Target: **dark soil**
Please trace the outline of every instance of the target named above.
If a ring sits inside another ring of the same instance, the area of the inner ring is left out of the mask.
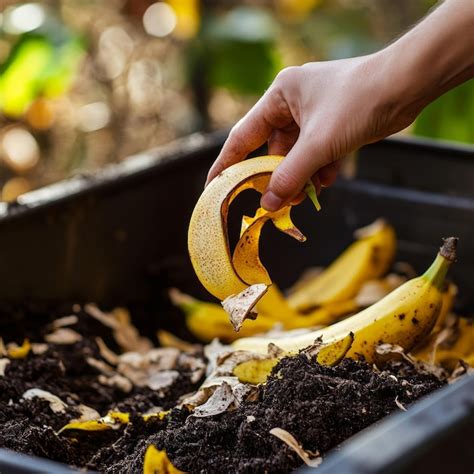
[[[148,445],[153,444],[166,451],[175,466],[186,472],[237,472],[241,473],[270,472],[274,473],[287,472],[301,465],[301,459],[281,441],[268,432],[277,426],[291,433],[305,449],[325,453],[352,435],[394,411],[400,410],[395,400],[406,406],[439,387],[441,383],[432,375],[418,373],[404,362],[393,362],[381,372],[360,361],[345,360],[336,367],[322,367],[304,355],[281,360],[270,380],[261,390],[257,400],[245,402],[236,410],[207,418],[195,418],[185,409],[173,409],[170,415],[162,421],[155,419],[145,422],[138,414],[159,406],[166,410],[175,406],[180,396],[196,389],[200,382],[192,384],[186,370],[180,370],[180,378],[163,393],[136,387],[129,393],[100,384],[97,379],[99,372],[86,363],[86,356],[102,359],[94,339],[98,333],[112,349],[117,350],[109,329],[82,311],[77,311],[79,323],[71,328],[85,336],[83,340],[73,345],[51,345],[46,353],[12,361],[6,368],[5,376],[0,378],[0,447],[48,458],[76,466],[111,473],[142,473],[144,453]],[[103,416],[111,409],[131,412],[132,418],[129,424],[116,430],[93,432],[74,431],[56,434],[59,429],[78,415],[77,408],[81,402],[95,409]],[[15,340],[20,343],[24,337],[19,328],[34,341],[41,341],[53,316],[43,315],[28,323],[17,313],[14,328],[0,316],[0,330],[5,342]],[[66,413],[54,413],[47,402],[38,399],[24,400],[20,397],[29,388],[40,388],[59,396],[69,407]]]

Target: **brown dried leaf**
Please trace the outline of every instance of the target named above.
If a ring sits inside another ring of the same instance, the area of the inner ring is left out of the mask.
[[[0,358],[0,377],[6,376],[5,375],[5,371],[7,366],[10,362],[11,361],[7,358]]]
[[[222,302],[223,309],[229,314],[231,323],[235,331],[239,331],[243,323],[247,319],[256,319],[258,313],[252,310],[263,296],[264,296],[268,289],[267,285],[262,283],[258,284],[252,285],[236,295],[231,295]]]
[[[81,422],[86,421],[95,420],[100,418],[100,414],[94,409],[86,405],[82,404],[81,404],[74,408],[78,411],[79,411],[80,415],[78,418],[71,420],[71,422]]]
[[[403,411],[407,411],[406,407],[398,400],[398,395],[397,395],[394,400],[396,405]]]
[[[84,310],[92,317],[96,319],[104,325],[112,329],[118,329],[119,323],[115,317],[110,314],[102,312],[94,303],[89,303],[84,306]]]
[[[193,353],[201,350],[202,346],[199,344],[192,344],[177,337],[168,331],[162,330],[157,331],[157,337],[159,342],[162,347],[168,348],[175,348],[183,352],[189,352]]]
[[[65,316],[57,319],[52,322],[51,326],[55,329],[76,324],[77,324],[79,318],[75,315],[68,315],[70,316]]]
[[[0,356],[6,356],[7,354],[7,349],[2,338],[0,336]]]
[[[236,399],[232,390],[232,388],[228,383],[224,382],[221,386],[218,387],[204,404],[196,407],[192,415],[195,417],[204,417],[213,416],[227,411],[236,405]]]
[[[101,337],[96,337],[95,341],[99,349],[100,354],[109,364],[116,365],[119,363],[119,356],[114,352],[110,349],[109,349]]]
[[[32,350],[33,354],[38,355],[44,354],[49,348],[48,344],[44,343],[32,343],[31,346],[31,352]]]
[[[267,352],[269,357],[272,358],[279,358],[284,356],[285,352],[285,351],[273,343],[269,343],[268,345]]]
[[[322,462],[322,458],[320,456],[318,451],[314,452],[308,451],[303,448],[294,437],[287,431],[283,429],[277,427],[270,430],[270,434],[276,437],[282,441],[295,451],[305,464],[309,466],[314,468],[319,466]]]
[[[58,397],[50,392],[37,388],[32,388],[23,393],[22,398],[29,400],[37,398],[47,401],[52,411],[56,413],[64,413],[68,405]]]
[[[119,374],[115,374],[110,376],[100,374],[98,378],[99,383],[107,386],[114,387],[120,390],[125,393],[129,393],[133,388],[133,384],[129,379],[124,376]]]
[[[113,367],[102,361],[98,359],[96,359],[92,357],[88,357],[87,356],[86,361],[88,364],[104,374],[108,376],[112,376],[115,375],[115,371]]]
[[[82,340],[82,336],[77,332],[69,328],[57,328],[53,333],[47,334],[44,338],[48,343],[60,345],[67,345],[74,344]]]

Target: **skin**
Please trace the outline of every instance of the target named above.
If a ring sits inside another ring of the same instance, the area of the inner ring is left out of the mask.
[[[269,211],[274,211],[289,203],[300,200],[305,183],[312,179],[319,192],[320,186],[329,186],[336,178],[342,157],[366,144],[374,142],[403,129],[412,123],[425,106],[447,91],[474,77],[474,0],[447,0],[410,31],[381,51],[366,56],[334,61],[308,63],[301,66],[286,68],[279,73],[270,87],[255,105],[233,128],[218,157],[209,172],[206,185],[226,168],[246,158],[248,154],[267,142],[270,154],[287,156],[274,172],[261,201],[262,207]]]

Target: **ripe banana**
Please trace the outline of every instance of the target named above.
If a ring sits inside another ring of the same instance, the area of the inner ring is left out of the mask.
[[[248,350],[261,353],[266,353],[268,344],[273,342],[285,352],[294,353],[312,344],[316,339],[321,338],[324,344],[331,344],[345,337],[352,332],[355,337],[351,347],[346,356],[353,358],[362,356],[371,363],[375,360],[375,351],[378,344],[385,343],[401,345],[405,350],[409,350],[425,336],[430,332],[438,316],[442,305],[442,290],[448,268],[455,259],[457,238],[449,237],[444,243],[434,261],[427,271],[421,276],[407,282],[373,305],[355,315],[328,327],[302,336],[278,338],[259,338],[255,337],[240,339],[232,344],[236,350]]]
[[[271,281],[258,258],[258,239],[262,223],[270,218],[278,229],[300,240],[305,239],[291,221],[289,214],[292,206],[287,206],[276,213],[257,212],[255,218],[244,218],[244,226],[246,221],[249,228],[254,226],[252,243],[246,248],[241,257],[237,256],[233,261],[230,255],[227,228],[227,217],[229,205],[236,196],[245,189],[254,189],[263,194],[272,173],[282,160],[282,156],[264,156],[243,161],[232,166],[221,173],[206,187],[196,205],[191,218],[188,233],[188,248],[192,264],[199,279],[205,288],[213,295],[222,300],[231,295],[238,294],[252,284],[253,280],[270,285]],[[313,187],[307,193],[313,201],[319,207]],[[246,258],[254,263],[253,269],[249,273],[245,260]],[[238,244],[245,244],[245,236],[244,241],[240,240]],[[244,229],[244,234],[250,229]]]
[[[318,327],[325,325],[330,321],[339,316],[355,309],[353,301],[329,305],[324,308],[320,308],[307,315],[295,315],[279,318],[274,314],[260,313],[257,319],[242,326],[238,333],[234,330],[229,320],[229,316],[219,304],[200,301],[173,289],[170,293],[170,297],[173,303],[184,312],[187,327],[200,341],[209,342],[216,338],[226,342],[232,342],[239,338],[265,333],[275,328],[278,323],[286,330],[305,328]]]
[[[324,271],[300,285],[287,299],[289,305],[298,310],[306,310],[312,307],[321,306],[330,303],[348,300],[355,296],[364,282],[382,276],[388,269],[394,257],[396,246],[396,237],[393,228],[380,218],[368,227],[356,231],[357,241],[351,245]]]

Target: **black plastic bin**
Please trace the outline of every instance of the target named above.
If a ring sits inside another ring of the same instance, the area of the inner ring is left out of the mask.
[[[0,315],[27,301],[48,304],[95,302],[105,306],[127,305],[139,316],[138,325],[145,331],[161,327],[182,333],[176,311],[167,300],[166,289],[173,285],[200,297],[208,297],[195,277],[187,257],[186,236],[190,214],[203,186],[207,171],[222,145],[225,133],[195,135],[156,150],[145,153],[93,176],[83,176],[36,191],[22,197],[12,205],[0,204]],[[323,210],[317,214],[307,202],[295,209],[295,221],[308,237],[306,244],[299,244],[269,228],[263,233],[262,257],[275,281],[285,288],[309,265],[328,264],[351,241],[353,230],[383,215],[395,226],[399,240],[398,259],[410,261],[420,272],[430,263],[444,235],[460,236],[459,261],[452,269],[451,277],[460,287],[460,305],[467,311],[474,309],[474,155],[472,148],[392,138],[364,148],[358,153],[355,179],[341,179],[321,195]],[[463,381],[442,389],[411,407],[408,412],[391,416],[352,438],[331,454],[319,470],[325,473],[384,473],[447,472],[472,473],[474,469],[474,377],[466,377]],[[65,466],[0,450],[0,473],[70,472]],[[239,213],[256,203],[254,195],[240,199],[234,212]],[[235,232],[238,221],[230,216],[231,232]]]

